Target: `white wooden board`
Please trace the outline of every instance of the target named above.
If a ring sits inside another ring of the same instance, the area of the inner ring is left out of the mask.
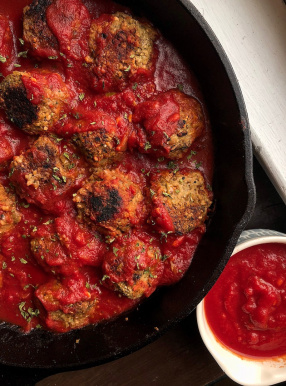
[[[286,204],[286,58],[286,4],[281,0],[189,0],[199,10],[213,30],[229,58],[240,84],[247,108],[252,135],[252,139],[256,155],[284,201]]]

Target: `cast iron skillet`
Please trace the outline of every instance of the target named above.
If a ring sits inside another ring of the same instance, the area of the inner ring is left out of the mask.
[[[80,366],[96,365],[130,353],[138,349],[157,338],[169,328],[186,316],[194,309],[214,283],[225,265],[241,232],[249,220],[253,210],[255,201],[255,192],[252,175],[252,156],[250,136],[247,115],[241,93],[236,78],[225,54],[216,38],[200,14],[187,0],[123,0],[140,16],[143,12],[177,48],[190,65],[200,84],[209,112],[213,130],[215,150],[215,165],[214,188],[216,210],[210,222],[206,233],[195,255],[190,269],[182,280],[174,286],[159,290],[141,305],[138,309],[129,313],[127,323],[124,315],[112,321],[63,334],[54,334],[44,331],[34,331],[27,335],[23,334],[16,328],[3,323],[0,327],[0,362],[7,365],[30,368],[63,369]]]

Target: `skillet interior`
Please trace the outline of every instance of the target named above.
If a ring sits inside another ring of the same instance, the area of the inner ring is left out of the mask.
[[[200,84],[209,111],[214,137],[215,157],[214,193],[216,201],[216,209],[207,231],[195,255],[190,269],[182,280],[175,286],[159,290],[136,310],[129,314],[127,323],[124,315],[111,322],[58,335],[39,330],[25,336],[16,328],[3,323],[0,327],[0,339],[1,345],[0,362],[4,364],[27,367],[56,368],[68,368],[83,365],[99,364],[132,352],[155,339],[175,323],[190,313],[214,283],[227,261],[241,232],[251,216],[255,201],[255,194],[252,176],[252,157],[250,136],[246,111],[237,81],[226,56],[212,32],[193,6],[186,0],[128,0],[123,2],[140,15],[142,10],[176,47],[189,64]]]

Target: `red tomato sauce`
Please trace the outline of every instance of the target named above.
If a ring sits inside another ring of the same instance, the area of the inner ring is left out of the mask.
[[[237,353],[250,357],[272,357],[286,355],[286,283],[285,279],[286,271],[286,244],[264,244],[248,248],[232,256],[223,272],[214,286],[204,300],[205,313],[209,325],[216,337],[226,346]]]
[[[61,116],[52,129],[52,133],[59,136],[58,153],[69,160],[72,167],[85,169],[82,174],[75,176],[69,188],[62,186],[58,176],[54,177],[53,189],[46,190],[29,188],[27,196],[17,197],[17,208],[22,216],[20,222],[10,231],[1,236],[0,255],[0,320],[21,326],[24,331],[29,331],[33,328],[46,328],[63,333],[69,329],[49,316],[41,319],[41,314],[47,312],[52,313],[58,310],[58,302],[50,303],[45,296],[51,291],[56,295],[62,311],[67,313],[72,304],[96,299],[97,310],[88,322],[94,323],[111,318],[128,310],[138,303],[139,299],[130,299],[109,288],[107,275],[103,275],[102,266],[105,255],[111,251],[117,256],[113,241],[92,230],[83,229],[76,220],[76,211],[73,196],[91,174],[89,168],[83,160],[76,157],[72,164],[72,151],[67,142],[73,134],[99,129],[104,121],[106,131],[117,135],[117,151],[125,151],[132,142],[132,116],[135,106],[160,92],[178,88],[199,100],[202,106],[205,122],[204,132],[195,142],[183,158],[176,160],[142,154],[135,150],[128,150],[118,165],[118,170],[127,175],[141,187],[142,191],[147,187],[150,173],[158,173],[164,170],[176,171],[180,169],[198,170],[202,172],[208,185],[212,183],[213,165],[213,155],[211,131],[206,109],[195,78],[174,47],[161,35],[155,44],[156,56],[156,69],[154,74],[142,73],[131,79],[124,89],[117,92],[94,91],[94,86],[88,66],[83,65],[84,58],[89,54],[86,37],[91,21],[103,15],[127,9],[108,0],[71,0],[68,16],[62,17],[66,9],[64,0],[59,0],[48,9],[47,20],[50,28],[59,41],[59,48],[40,59],[29,55],[22,39],[22,23],[23,7],[30,4],[30,0],[12,0],[0,3],[0,54],[9,59],[0,61],[0,70],[2,78],[15,71],[30,71],[45,70],[60,73],[70,93],[70,101],[61,112]],[[205,230],[204,224],[186,235],[154,232],[152,225],[143,221],[137,227],[138,237],[154,246],[162,256],[162,265],[155,279],[156,286],[173,284],[180,280],[189,267],[196,248]],[[0,116],[0,183],[9,189],[10,183],[26,183],[25,177],[8,168],[12,160],[31,147],[37,136],[24,134],[1,111]],[[36,106],[40,105],[43,88],[50,87],[61,88],[57,78],[52,74],[47,76],[41,88],[29,78],[23,77],[29,100]],[[47,235],[56,235],[49,248],[40,249],[38,244],[32,252],[31,240],[40,240]],[[174,113],[173,120],[177,122],[178,109],[168,104],[168,99],[164,107],[168,114]],[[35,300],[35,295],[44,284],[47,292],[39,295],[42,304]],[[70,28],[74,17],[82,22],[76,26],[76,34]],[[169,136],[173,133],[173,123],[165,122]],[[45,156],[33,149],[33,155],[37,160]],[[62,287],[58,288],[56,282],[60,276]],[[142,255],[142,264],[149,259]],[[148,292],[148,296],[154,291],[155,287]],[[135,255],[137,267],[139,257]],[[128,269],[132,274],[132,265]],[[124,239],[119,242],[124,246]]]

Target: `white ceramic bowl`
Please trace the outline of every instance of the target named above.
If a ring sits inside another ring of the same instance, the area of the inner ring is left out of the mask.
[[[205,317],[204,308],[204,299],[197,307],[197,320],[200,333],[203,340],[207,348],[224,372],[233,380],[239,384],[246,386],[267,386],[286,381],[286,357],[259,359],[252,359],[237,355],[229,349],[222,345],[216,338],[209,327]],[[244,249],[255,245],[269,243],[281,243],[286,244],[286,235],[275,231],[269,230],[256,229],[252,230],[244,231],[240,237],[236,246],[233,252],[234,255]]]

